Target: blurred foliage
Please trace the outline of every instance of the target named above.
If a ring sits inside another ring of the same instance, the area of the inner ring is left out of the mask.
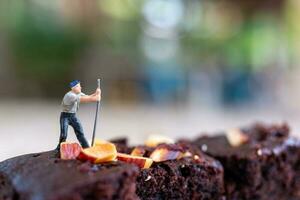
[[[285,9],[285,26],[287,30],[286,35],[287,33],[287,44],[285,44],[289,47],[287,49],[289,57],[290,55],[289,59],[292,63],[294,66],[298,66],[299,59],[300,45],[299,41],[300,37],[300,27],[299,22],[300,14],[299,9],[300,11],[300,1],[296,0],[289,0]]]
[[[20,72],[24,75],[30,75],[40,79],[49,78],[54,78],[60,76],[66,76],[74,61],[88,43],[88,38],[81,32],[74,30],[66,29],[60,25],[55,23],[51,18],[40,15],[38,19],[44,18],[40,24],[36,19],[30,19],[30,16],[26,16],[12,31],[10,36],[12,41],[13,46],[12,47],[17,61],[20,62]]]
[[[252,79],[251,74],[259,73],[269,68],[275,69],[288,67],[286,60],[296,63],[299,59],[300,46],[298,41],[300,33],[298,22],[300,4],[298,0],[269,0],[261,1],[257,0],[247,1],[217,0],[186,0],[168,1],[169,5],[173,3],[183,9],[183,13],[178,24],[173,27],[160,27],[150,22],[145,13],[145,5],[153,0],[55,0],[51,1],[41,0],[1,0],[0,5],[0,36],[5,35],[9,52],[12,58],[11,66],[13,66],[19,79],[38,85],[41,90],[47,88],[47,95],[53,96],[57,95],[57,89],[62,90],[65,82],[77,76],[91,77],[92,73],[99,73],[108,74],[112,71],[122,70],[115,78],[127,81],[151,81],[155,77],[163,77],[167,80],[171,78],[172,70],[176,75],[173,81],[180,81],[175,79],[182,79],[191,71],[196,69],[217,71],[224,79],[229,78],[229,85],[239,84],[241,77],[249,77],[250,83]],[[159,13],[155,10],[150,12],[152,19],[167,22],[166,16],[177,18],[172,12],[168,11],[167,4],[161,1]],[[151,56],[158,58],[162,55],[166,57],[173,53],[170,57],[160,61],[152,60]],[[104,60],[102,66],[98,65],[100,59]],[[230,79],[228,73],[234,74]],[[111,65],[120,65],[115,68]],[[169,71],[165,72],[167,67]]]
[[[140,13],[143,3],[144,5],[144,0],[99,0],[99,6],[102,12],[111,17],[117,20],[121,20],[124,21],[129,20],[133,20],[140,17]]]
[[[260,70],[265,67],[268,67],[269,64],[272,64],[273,60],[276,60],[276,56],[278,52],[276,52],[276,48],[279,47],[279,40],[281,32],[276,29],[276,23],[269,22],[261,18],[257,19],[259,20],[254,20],[244,25],[237,37],[234,37],[227,42],[223,47],[228,66],[241,68],[241,69],[254,71],[256,70]],[[247,68],[251,66],[251,69]]]
[[[40,84],[42,88],[44,84],[47,88],[47,95],[51,96],[63,81],[70,79],[72,68],[78,57],[90,43],[89,38],[85,32],[74,27],[65,25],[58,17],[56,13],[37,4],[31,3],[29,0],[26,4],[25,2],[17,4],[10,3],[6,4],[6,12],[9,12],[5,17],[8,36],[11,46],[11,53],[16,64],[15,66],[17,74],[23,81],[29,80],[34,83]],[[17,8],[16,12],[11,14],[9,10],[13,10]]]
[[[228,9],[226,12],[217,10],[221,7],[216,3],[211,3],[211,2],[206,5],[209,9],[202,14],[202,22],[192,31],[186,33],[182,39],[184,48],[187,56],[187,62],[193,61],[197,62],[208,63],[213,61],[223,68],[239,68],[239,70],[254,71],[263,69],[278,62],[278,55],[283,41],[285,32],[281,19],[278,17],[276,12],[257,13],[249,18],[248,13],[244,17],[241,12],[236,11],[236,5],[227,4],[222,6]]]
[[[59,11],[59,6],[49,9],[51,3],[36,3],[40,1],[10,1],[4,0],[2,10],[9,28],[9,35],[13,45],[12,49],[17,61],[23,65],[25,69],[32,70],[34,75],[43,75],[42,71],[51,76],[58,71],[63,74],[70,70],[72,63],[81,52],[93,42],[98,41],[100,47],[121,54],[133,55],[139,52],[139,44],[143,29],[143,20],[142,12],[145,1],[137,0],[103,0],[97,2],[99,7],[96,12],[102,13],[94,25],[100,27],[94,28],[95,34],[88,31],[79,26],[71,26],[65,22]],[[277,57],[272,50],[276,47],[276,40],[280,37],[280,20],[276,14],[279,8],[275,8],[275,14],[272,10],[262,14],[258,13],[249,17],[249,13],[253,13],[254,8],[259,9],[260,4],[256,1],[251,4],[241,3],[241,5],[227,1],[186,1],[186,7],[185,16],[180,27],[180,40],[183,45],[183,55],[188,62],[208,61],[218,59],[226,66],[235,67],[242,67],[243,63],[254,68],[264,67],[272,58]],[[247,15],[242,13],[247,10]],[[55,0],[53,4],[59,4]]]

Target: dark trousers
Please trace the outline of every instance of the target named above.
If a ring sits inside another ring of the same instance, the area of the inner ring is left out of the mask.
[[[75,113],[68,113],[62,112],[60,116],[60,130],[61,130],[60,134],[59,143],[57,149],[59,149],[61,143],[66,141],[68,132],[68,125],[72,126],[76,135],[77,138],[83,148],[85,148],[89,147],[89,145],[84,135],[83,129],[80,122]]]

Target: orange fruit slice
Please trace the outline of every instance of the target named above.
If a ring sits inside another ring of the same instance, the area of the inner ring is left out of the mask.
[[[111,143],[105,140],[99,139],[95,139],[94,144],[94,146],[96,146],[104,144]]]
[[[135,156],[140,156],[140,157],[144,156],[145,152],[146,152],[144,148],[140,147],[135,147],[132,151],[130,155]]]
[[[137,156],[133,156],[128,154],[120,153],[117,154],[117,159],[124,162],[129,163],[135,164],[136,165],[140,167],[141,168],[150,168],[153,162],[153,160],[149,158]]]
[[[82,148],[81,147],[78,143],[74,143],[64,142],[60,144],[60,155],[61,159],[67,160],[72,159],[76,159],[79,155],[81,151]]]
[[[82,160],[88,160],[96,164],[106,162],[112,161],[116,159],[117,153],[116,147],[114,144],[107,142],[108,143],[103,143],[94,145],[93,147],[82,149],[80,153],[79,158]]]

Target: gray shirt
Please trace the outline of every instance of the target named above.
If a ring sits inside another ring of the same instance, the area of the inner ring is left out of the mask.
[[[80,97],[85,95],[86,94],[82,93],[77,94],[71,91],[67,92],[69,93],[66,93],[62,101],[62,111],[68,113],[76,113],[78,110],[79,109]]]

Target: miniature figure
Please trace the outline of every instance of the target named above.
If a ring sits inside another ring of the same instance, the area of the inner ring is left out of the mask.
[[[84,135],[84,132],[81,124],[79,120],[76,115],[77,110],[78,111],[80,102],[81,103],[96,102],[100,102],[101,98],[101,91],[99,85],[94,94],[89,95],[85,95],[85,94],[81,92],[81,86],[80,81],[76,80],[75,80],[71,82],[70,81],[70,86],[71,90],[67,93],[65,95],[62,101],[62,111],[60,117],[60,130],[61,130],[60,134],[59,143],[57,147],[57,151],[58,150],[60,149],[60,145],[61,143],[66,141],[67,138],[68,126],[69,125],[73,127],[75,133],[78,140],[83,148],[87,148],[90,146]]]

